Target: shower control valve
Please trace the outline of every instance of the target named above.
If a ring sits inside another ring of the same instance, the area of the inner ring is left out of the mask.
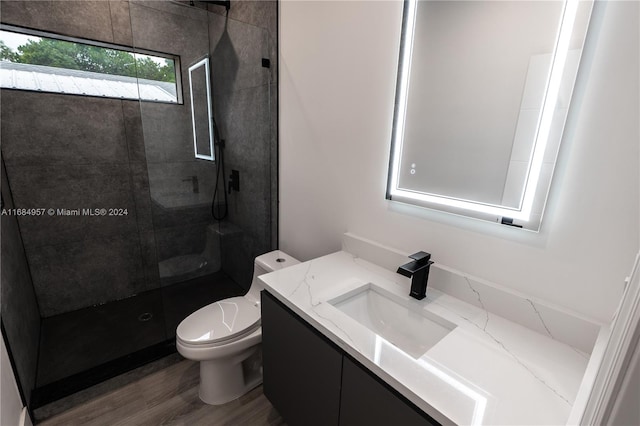
[[[232,190],[234,190],[238,192],[240,191],[240,186],[239,171],[237,170],[232,170],[232,172],[230,176],[229,175],[228,193],[231,194]]]

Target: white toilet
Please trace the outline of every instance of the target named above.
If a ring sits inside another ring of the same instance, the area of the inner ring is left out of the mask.
[[[176,348],[183,357],[200,362],[200,378],[199,395],[201,400],[207,404],[220,405],[235,399],[262,383],[261,340],[262,340],[261,327],[260,292],[263,288],[257,277],[263,274],[284,268],[300,262],[281,251],[277,250],[259,256],[255,259],[253,279],[248,293],[244,296],[228,298],[208,305],[191,314],[180,323],[176,332]]]

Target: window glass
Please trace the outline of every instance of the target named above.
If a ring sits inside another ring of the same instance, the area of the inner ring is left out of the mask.
[[[94,45],[77,41],[65,40],[4,30],[0,30],[0,87],[14,89],[116,98],[178,103],[179,99],[176,80],[176,57],[164,57],[131,52],[119,48]]]

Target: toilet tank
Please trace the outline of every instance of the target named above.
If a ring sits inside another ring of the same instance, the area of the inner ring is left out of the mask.
[[[279,250],[275,250],[256,257],[254,263],[254,270],[252,282],[247,296],[259,302],[260,298],[260,291],[264,289],[262,283],[258,280],[258,276],[294,265],[300,263],[298,260],[287,254]]]

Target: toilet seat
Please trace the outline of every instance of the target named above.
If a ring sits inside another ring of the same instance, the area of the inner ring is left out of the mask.
[[[241,296],[225,299],[208,305],[191,314],[180,323],[177,329],[176,337],[183,343],[190,346],[214,345],[237,339],[237,338],[252,332],[260,326],[260,305]]]

